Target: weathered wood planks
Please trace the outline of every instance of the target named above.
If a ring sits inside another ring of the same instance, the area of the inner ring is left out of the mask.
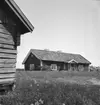
[[[2,23],[0,23],[0,27],[1,29],[5,29],[5,28]]]
[[[3,39],[5,38],[0,38],[0,43],[3,44],[1,43],[5,44],[9,44],[14,45],[14,41],[10,39],[11,40]]]
[[[17,54],[17,50],[13,50],[9,49],[11,50],[7,49],[0,49],[0,53],[6,53],[13,54]]]
[[[9,74],[0,74],[0,79],[1,79],[14,78],[15,77],[15,73],[11,73]]]
[[[15,64],[16,63],[16,59],[0,59],[0,64],[4,63],[5,64]]]
[[[14,46],[12,45],[4,44],[0,44],[0,48],[9,49],[14,49]]]
[[[11,59],[14,58],[16,59],[17,55],[11,54],[0,53],[0,58],[7,58]]]
[[[6,25],[5,27],[5,24],[0,24],[0,84],[7,82],[7,83],[12,82],[14,82],[16,69],[16,65],[17,51],[15,47],[16,42],[14,38],[15,36],[17,41],[17,38],[14,33],[15,33],[13,27],[8,25],[8,26]]]
[[[17,52],[16,48],[17,34],[16,36],[17,32],[16,32],[17,30],[16,29],[11,22],[12,19],[11,19],[7,17],[6,16],[7,20],[7,22],[8,23],[4,24],[5,16],[4,10],[3,12],[1,9],[0,7],[0,84],[6,83],[5,82],[9,84],[10,82],[14,82],[15,79],[16,65]]]
[[[0,68],[15,68],[16,66],[16,64],[4,64],[6,63],[2,64],[4,63],[0,64]]]
[[[15,78],[8,78],[6,79],[0,79],[0,84],[8,83],[9,84],[14,82]]]
[[[13,39],[14,38],[10,35],[8,35],[1,33],[0,34],[0,38],[3,38],[9,40]]]
[[[7,74],[10,73],[15,73],[16,71],[16,69],[14,68],[0,68],[0,74],[7,73]]]
[[[11,35],[11,34],[8,30],[1,28],[0,29],[0,33],[5,33],[3,34]]]

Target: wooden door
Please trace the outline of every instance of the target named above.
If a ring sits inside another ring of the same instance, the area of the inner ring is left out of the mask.
[[[30,69],[32,72],[35,68],[35,65],[34,64],[30,64]]]

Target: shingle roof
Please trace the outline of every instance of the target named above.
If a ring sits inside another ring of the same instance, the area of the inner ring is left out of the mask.
[[[30,54],[31,53],[35,55],[38,59],[46,61],[52,61],[63,62],[67,63],[72,60],[74,60],[78,63],[92,64],[89,62],[89,61],[79,54],[74,54],[59,52],[53,51],[41,50],[35,49],[31,49],[29,53],[26,57],[23,62],[23,65],[25,63],[27,59]]]

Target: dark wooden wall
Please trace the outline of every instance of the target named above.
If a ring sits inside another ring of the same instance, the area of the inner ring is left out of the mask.
[[[42,65],[42,67],[44,66],[45,67],[49,67],[50,69],[51,65],[52,64],[56,64],[57,66],[57,70],[62,71],[60,70],[71,71],[88,71],[89,64],[83,64],[79,63],[77,65],[77,63],[73,65],[75,66],[70,65],[72,64],[62,62],[52,61],[47,61],[41,60],[43,61],[40,60],[35,56],[31,53],[26,61],[24,65],[25,66],[25,70],[30,70],[30,64],[34,64],[35,65],[34,70],[41,70],[40,66]],[[41,63],[42,61],[42,64]]]
[[[15,76],[16,69],[16,65],[17,49],[17,37],[16,39],[17,33],[17,29],[15,24],[12,19],[13,18],[10,18],[1,8],[0,10],[0,83],[3,82],[9,81],[13,81]]]
[[[25,70],[30,70],[30,64],[34,64],[35,66],[35,68],[33,69],[37,70],[38,69],[39,71],[40,61],[40,60],[36,58],[33,54],[30,54],[30,55],[24,65],[25,66]]]
[[[72,64],[67,64],[68,66],[68,70],[75,71],[88,71],[89,70],[88,66],[89,68],[89,64],[84,64],[80,63],[76,64],[78,63],[74,64],[74,66],[70,65]]]
[[[62,62],[61,64],[61,62],[49,61],[43,61],[43,65],[46,65],[50,67],[52,63],[53,64],[56,64],[57,66],[58,71],[59,70],[63,70],[64,68],[64,63]]]
[[[88,71],[89,64],[76,64],[72,67],[70,67],[70,64],[61,62],[49,61],[44,61],[42,62],[44,66],[45,65],[46,65],[50,67],[52,63],[53,64],[56,64],[57,65],[57,69],[61,71],[62,70],[68,71],[73,69],[75,72],[75,70],[78,71]],[[65,66],[65,67],[64,68],[64,66]]]

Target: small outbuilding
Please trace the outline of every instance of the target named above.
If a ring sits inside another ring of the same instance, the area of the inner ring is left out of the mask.
[[[20,46],[20,39],[21,35],[26,34],[24,33],[32,32],[34,28],[30,22],[23,13],[18,6],[13,0],[0,0],[0,89],[4,87],[4,85],[12,85],[15,79],[16,66],[17,50],[17,46]]]
[[[28,54],[25,58],[23,62],[25,69],[26,70],[30,71],[30,70],[32,71],[39,70],[43,71],[41,70],[57,70],[62,71],[60,70],[71,71],[88,71],[88,68],[91,63],[92,62],[90,62],[82,56],[79,54],[74,54],[66,53],[59,51],[55,52],[57,51],[41,50],[35,49],[31,49]]]

